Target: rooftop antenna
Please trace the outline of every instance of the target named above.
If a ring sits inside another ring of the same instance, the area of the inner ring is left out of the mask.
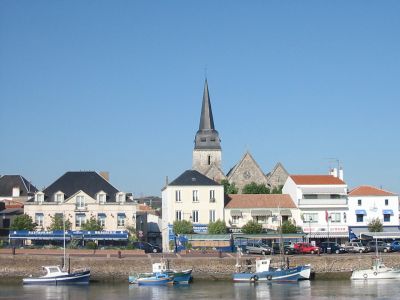
[[[205,65],[204,70],[204,74],[206,80],[207,78],[207,65]]]
[[[334,158],[330,157],[331,158],[325,158],[327,159],[329,163],[336,163],[337,165],[337,170],[341,169],[340,168],[340,160],[338,158]],[[329,168],[331,168],[330,165]]]

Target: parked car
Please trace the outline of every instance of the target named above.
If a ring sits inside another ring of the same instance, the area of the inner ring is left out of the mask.
[[[349,242],[345,244],[344,249],[348,252],[356,253],[360,253],[367,252],[367,248],[360,243],[362,242]]]
[[[388,244],[382,241],[378,241],[372,240],[374,241],[369,241],[366,247],[368,252],[372,252],[376,251],[377,248],[378,252],[390,252],[391,250],[391,246],[387,245]]]
[[[295,250],[299,252],[298,253],[304,254],[309,253],[313,254],[318,253],[320,252],[320,248],[312,245],[313,244],[307,243],[299,242],[301,243],[296,243],[294,246]]]
[[[338,254],[347,252],[346,251],[345,248],[339,245],[338,243],[334,242],[322,242],[320,246],[322,252],[325,253],[334,253]]]
[[[263,254],[263,255],[267,254],[271,254],[272,250],[268,245],[263,244],[259,242],[247,242],[246,249],[245,247],[245,252],[248,254],[252,253],[259,254]]]
[[[392,252],[393,251],[400,251],[400,241],[393,241],[390,246]]]
[[[159,246],[151,244],[147,242],[134,242],[133,245],[135,248],[140,249],[145,251],[145,253],[158,253],[162,252],[162,250]]]
[[[283,247],[283,253],[287,255],[296,254],[297,252],[294,248],[284,244]],[[280,253],[280,249],[281,245],[278,243],[274,243],[272,246],[273,252],[274,254],[278,254]]]

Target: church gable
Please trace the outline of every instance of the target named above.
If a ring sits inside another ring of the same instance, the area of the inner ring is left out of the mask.
[[[234,169],[229,172],[228,180],[230,183],[234,183],[241,193],[244,186],[253,182],[260,184],[267,184],[267,179],[265,175],[259,166],[249,152],[246,152],[241,160],[234,168]]]
[[[267,181],[269,186],[273,188],[276,187],[282,186],[285,184],[287,177],[288,179],[289,174],[280,162],[278,162],[274,168],[267,176]]]
[[[205,171],[204,175],[211,179],[220,183],[221,183],[222,180],[226,179],[226,177],[221,169],[217,166],[213,164]]]

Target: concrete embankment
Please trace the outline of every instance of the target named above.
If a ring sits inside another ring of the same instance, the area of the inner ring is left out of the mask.
[[[118,252],[114,250],[113,255],[101,255],[90,251],[84,254],[71,256],[71,269],[90,267],[93,280],[122,281],[127,281],[128,274],[132,272],[150,272],[152,263],[160,261],[161,255],[146,255],[142,253],[130,254],[124,251],[118,257]],[[290,256],[290,265],[310,264],[316,275],[315,279],[349,279],[352,269],[365,268],[371,267],[372,254],[346,254],[332,255],[300,255]],[[216,280],[229,280],[235,269],[236,259],[234,254],[224,254],[221,259],[217,253],[214,254],[166,255],[171,267],[177,269],[193,269],[193,275],[195,279]],[[40,275],[42,265],[60,265],[62,254],[40,255],[26,253],[17,255],[7,254],[0,254],[0,280],[3,281],[12,279],[16,280],[31,275]],[[381,255],[387,266],[400,267],[400,254],[395,253]],[[255,256],[248,257],[244,256],[241,260],[251,259],[254,264]]]

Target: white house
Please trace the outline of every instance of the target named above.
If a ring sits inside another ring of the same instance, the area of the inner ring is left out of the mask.
[[[340,170],[339,174],[336,170],[329,175],[290,175],[284,185],[282,193],[290,195],[300,210],[300,220],[297,220],[297,224],[302,227],[304,232],[308,233],[308,237],[313,240],[330,239],[334,239],[339,241],[348,239],[348,222],[347,185],[343,180],[343,172]]]
[[[232,232],[238,231],[249,221],[253,220],[262,225],[264,229],[277,230],[281,221],[283,222],[289,220],[298,220],[300,215],[297,207],[294,203],[289,195],[285,194],[231,194],[226,196],[228,202],[225,207],[225,220],[227,227],[231,229]]]
[[[351,238],[359,238],[361,233],[368,233],[368,224],[374,219],[378,218],[383,225],[383,231],[387,233],[393,233],[395,237],[399,237],[399,202],[398,195],[372,186],[359,186],[350,191],[348,195],[349,212],[348,217],[348,223],[350,230]]]
[[[109,183],[108,179],[95,172],[90,171],[80,172],[67,172],[42,191],[36,192],[34,198],[25,203],[24,209],[24,213],[29,214],[37,225],[37,230],[45,230],[52,224],[52,218],[56,215],[64,215],[72,224],[72,230],[80,230],[82,225],[92,217],[99,221],[103,226],[105,230],[111,231],[120,230],[124,230],[129,226],[136,227],[136,217],[137,203],[128,198],[127,194],[117,189]]]
[[[163,251],[169,252],[169,241],[174,239],[174,235],[172,231],[173,222],[176,220],[187,220],[193,222],[194,231],[198,233],[203,233],[207,232],[209,222],[213,222],[219,219],[224,221],[224,189],[222,185],[195,170],[187,170],[173,181],[165,186],[162,191],[162,214],[163,222],[162,229]]]

